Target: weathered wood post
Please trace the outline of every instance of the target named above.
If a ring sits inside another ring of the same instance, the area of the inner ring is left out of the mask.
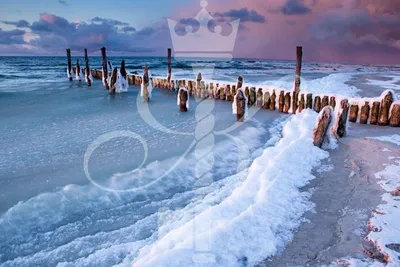
[[[336,106],[336,99],[333,95],[332,97],[331,95],[329,104],[334,110]]]
[[[118,70],[116,66],[113,70],[112,74],[111,75],[109,88],[110,88],[109,90],[110,94],[114,95],[116,91],[116,86],[118,71]]]
[[[70,82],[71,81],[73,80],[72,77],[72,64],[71,55],[71,51],[70,49],[66,49],[67,55],[67,76]]]
[[[300,99],[299,103],[298,112],[302,113],[301,112],[305,109],[305,100],[304,93],[302,93]]]
[[[80,83],[81,79],[80,75],[81,71],[81,68],[79,63],[79,59],[77,59],[75,71],[76,71],[75,75],[76,73],[76,81],[77,79]]]
[[[168,83],[169,84],[171,83],[172,71],[171,64],[172,60],[171,57],[171,48],[168,48],[168,73],[167,77]]]
[[[274,89],[273,92],[270,99],[271,99],[270,103],[269,108],[271,111],[274,111],[276,107],[276,94]]]
[[[340,108],[337,115],[337,119],[335,127],[336,135],[341,138],[345,137],[347,134],[347,124],[349,108],[348,100],[347,99],[343,99],[340,104]]]
[[[323,109],[317,118],[317,122],[316,126],[313,131],[313,141],[314,145],[321,148],[323,144],[326,137],[326,135],[329,129],[328,129],[332,119],[333,114],[333,110],[332,107],[328,106],[324,108]]]
[[[108,83],[107,78],[108,80],[108,69],[107,65],[106,48],[104,47],[101,48],[102,62],[102,79],[103,85],[104,85],[106,90],[108,90],[110,89]]]
[[[329,97],[328,96],[324,96],[322,99],[321,106],[322,104],[322,109],[327,106],[329,105]]]
[[[202,74],[199,72],[197,76],[197,86],[195,90],[195,92],[193,92],[193,95],[197,95],[198,93],[201,89]]]
[[[289,111],[291,103],[291,96],[289,92],[288,91],[285,95],[284,100],[284,108],[283,112],[285,113],[289,113]]]
[[[358,104],[351,104],[350,106],[350,110],[349,121],[354,123],[357,122],[358,114],[359,109]]]
[[[283,112],[284,106],[284,91],[280,91],[278,102],[278,108],[279,112]]]
[[[225,89],[224,85],[221,84],[221,88],[220,86],[218,91],[219,93],[219,99],[221,100],[225,100],[226,96],[225,95]]]
[[[263,105],[263,93],[262,88],[259,88],[257,92],[257,106],[262,107]]]
[[[367,124],[370,112],[370,109],[369,102],[365,102],[365,104],[361,107],[360,118],[360,124]]]
[[[209,88],[209,98],[212,99],[214,98],[214,85],[211,81]]]
[[[306,100],[306,109],[312,109],[313,107],[313,96],[310,92],[308,95],[307,93]]]
[[[269,109],[271,99],[270,97],[270,93],[268,92],[267,91],[264,95],[264,104],[263,108],[265,109]]]
[[[378,123],[380,107],[380,102],[376,102],[378,101],[374,102],[373,103],[373,104],[371,112],[370,124],[372,125],[376,125]]]
[[[299,97],[301,80],[301,75],[302,61],[303,51],[301,46],[297,46],[296,49],[296,71],[295,82],[295,86],[293,94],[292,113],[295,114],[298,108]]]
[[[228,83],[226,86],[226,100],[229,101],[233,101],[233,96],[231,91],[231,87]]]
[[[242,76],[238,76],[236,89],[239,90],[241,87],[242,89],[243,83],[243,77]]]
[[[151,97],[151,92],[149,90],[149,79],[148,68],[149,67],[145,66],[144,71],[141,88],[141,95],[146,103],[147,102],[148,102]]]
[[[320,96],[316,96],[314,102],[314,111],[318,112],[318,114],[321,110],[321,100]]]
[[[245,110],[246,104],[245,95],[244,95],[242,90],[238,90],[236,96],[237,115],[237,121],[243,122],[244,120],[245,114]]]
[[[393,127],[400,127],[400,103],[399,101],[392,103],[390,118],[389,117],[390,126]]]
[[[233,99],[237,92],[236,87],[236,85],[232,85],[232,99]]]
[[[250,100],[251,102],[250,97],[250,91],[248,86],[246,86],[244,93],[245,91],[245,95],[247,98],[248,103],[247,103],[250,107]]]
[[[120,79],[120,83],[121,87],[120,90],[124,92],[126,92],[128,90],[127,79],[127,75],[125,63],[125,60],[122,60],[121,62],[120,75],[121,75]]]
[[[91,72],[89,64],[88,52],[86,48],[84,49],[85,59],[85,79],[89,87],[90,87],[92,82],[91,79]]]
[[[188,102],[187,102],[189,97],[188,94],[188,92],[186,88],[180,88],[179,91],[178,95],[179,99],[178,103],[179,103],[180,108],[180,112],[187,112],[188,110]]]
[[[250,97],[249,102],[250,106],[254,106],[252,105],[256,104],[256,89],[255,87],[251,87],[250,90]]]
[[[388,91],[386,95],[383,98],[381,102],[381,106],[379,115],[378,124],[378,125],[385,126],[389,124],[389,116],[390,108],[393,102],[393,97],[392,92]]]

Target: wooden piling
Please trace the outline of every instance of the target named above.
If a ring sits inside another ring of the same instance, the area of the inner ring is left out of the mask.
[[[200,91],[199,91],[197,96],[200,98],[204,98],[205,96],[205,94],[206,86],[204,81],[201,81]]]
[[[354,123],[357,122],[359,108],[357,104],[351,104],[350,106],[350,110],[349,121]]]
[[[347,134],[347,124],[349,109],[349,104],[347,99],[343,99],[340,104],[340,107],[337,116],[337,121],[335,127],[336,132],[335,135],[341,138],[345,137]]]
[[[257,106],[262,107],[263,105],[263,93],[262,88],[259,88],[257,94]]]
[[[289,111],[291,104],[291,96],[289,92],[288,91],[285,95],[284,100],[284,108],[283,112],[285,113],[289,113]]]
[[[360,118],[360,124],[367,124],[369,117],[370,113],[370,109],[369,102],[365,102],[365,104],[361,107]]]
[[[284,106],[284,91],[280,91],[278,102],[278,108],[279,112],[283,112]]]
[[[331,107],[327,105],[321,112],[317,119],[316,127],[314,128],[313,133],[313,141],[314,145],[321,148],[323,144],[329,129],[328,128],[331,122],[333,114],[333,111]]]
[[[271,100],[269,91],[268,93],[267,91],[264,95],[264,104],[263,108],[265,109],[269,109],[270,107],[270,102]]]
[[[226,100],[229,101],[233,101],[233,97],[231,89],[231,85],[227,84],[229,85],[226,85]]]
[[[293,94],[292,109],[292,113],[295,114],[296,114],[299,104],[299,91],[294,91]]]
[[[392,104],[390,116],[389,121],[391,127],[400,127],[400,103],[398,102],[396,102]]]
[[[329,105],[329,97],[328,96],[324,96],[322,99],[321,106],[322,109],[325,107]]]
[[[114,95],[116,90],[117,75],[118,71],[117,67],[115,67],[111,75],[109,89],[110,87],[109,92],[110,94]]]
[[[79,59],[77,59],[75,71],[76,71],[76,77],[79,82],[81,81],[81,77],[80,76],[81,72],[81,68],[79,63]]]
[[[372,105],[371,113],[370,124],[375,125],[378,123],[380,107],[380,102],[376,102],[378,101],[374,102],[373,103],[373,107]]]
[[[329,104],[335,111],[336,103],[336,99],[333,95],[332,97],[331,95]]]
[[[71,51],[70,49],[66,49],[67,57],[67,73],[69,81],[72,81],[73,80],[72,75],[72,66]]]
[[[237,92],[236,87],[236,85],[232,85],[232,94],[231,92],[232,96],[232,102],[233,100],[233,99]]]
[[[298,112],[301,113],[305,108],[305,100],[304,93],[302,93],[300,97],[299,105],[298,108]]]
[[[245,90],[245,95],[247,98],[248,103],[247,103],[249,107],[250,105],[250,92],[249,87],[246,87]]]
[[[172,82],[171,81],[172,73],[171,63],[172,61],[171,56],[172,52],[171,54],[171,48],[168,48],[168,77],[167,75],[168,79],[168,83]]]
[[[188,99],[188,93],[186,89],[180,89],[179,92],[179,100],[180,112],[186,112],[188,111],[186,103]]]
[[[384,97],[381,102],[380,112],[379,114],[378,125],[383,126],[385,126],[389,124],[389,114],[390,108],[393,102],[393,96],[391,92],[389,91]]]
[[[275,110],[276,106],[276,94],[274,89],[273,92],[270,99],[271,99],[270,103],[269,108],[271,111]]]
[[[296,68],[295,85],[295,92],[299,92],[300,91],[301,77],[301,73],[302,61],[303,51],[301,46],[297,46],[296,49]]]
[[[252,106],[256,104],[256,101],[257,95],[255,87],[251,87],[250,89],[250,93],[249,106]]]
[[[107,90],[111,89],[110,88],[108,84],[107,77],[108,79],[108,68],[107,63],[106,48],[104,47],[101,48],[102,62],[102,77],[103,83],[106,89]]]
[[[214,84],[211,82],[209,86],[209,98],[212,99],[214,98]]]
[[[321,110],[321,100],[320,96],[316,96],[314,102],[314,111],[318,112],[318,114]]]
[[[311,93],[309,93],[308,95],[307,93],[306,100],[306,109],[312,109],[313,107],[313,97]]]
[[[243,94],[242,90],[238,90],[236,96],[237,114],[237,121],[243,122],[244,121],[245,113],[245,105],[246,105],[245,101],[245,97]]]
[[[85,59],[85,79],[88,85],[88,87],[90,87],[92,82],[90,76],[91,73],[90,68],[88,54],[88,52],[86,48],[84,49]]]

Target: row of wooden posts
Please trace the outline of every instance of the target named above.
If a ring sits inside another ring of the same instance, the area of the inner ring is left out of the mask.
[[[325,106],[331,106],[334,110],[338,104],[344,110],[343,115],[351,122],[358,122],[362,124],[368,124],[385,126],[400,127],[400,104],[394,101],[395,97],[391,91],[387,91],[386,95],[381,99],[373,99],[372,103],[367,101],[360,107],[358,103],[353,103],[347,99],[337,99],[333,95],[314,96],[310,93],[304,93],[300,92],[300,78],[303,52],[301,47],[297,47],[296,51],[297,55],[295,86],[293,92],[289,92],[282,90],[271,90],[268,92],[264,92],[263,88],[250,87],[246,86],[244,90],[245,95],[248,100],[248,106],[258,106],[264,109],[274,110],[277,108],[279,112],[288,113],[293,113],[300,112],[304,109],[312,109],[319,113]],[[189,95],[204,98],[212,98],[229,101],[233,101],[235,96],[239,90],[238,84],[223,84],[203,81],[199,73],[197,80],[171,80],[171,49],[168,49],[168,73],[167,78],[151,77],[152,88],[160,88],[172,90],[179,88],[186,88]],[[102,61],[102,70],[93,69],[90,71],[93,77],[103,80],[106,90],[110,87],[104,78],[108,76],[108,63],[106,55],[106,49],[101,47]],[[133,74],[128,74],[124,71],[127,80],[130,85],[141,85],[143,80],[142,76]],[[88,76],[89,62],[87,55],[87,51],[85,48],[85,63],[86,61],[85,75]],[[70,50],[67,48],[68,64],[68,69],[71,70]],[[123,60],[121,64],[121,69],[125,70],[125,63]],[[116,68],[112,71],[116,73]]]

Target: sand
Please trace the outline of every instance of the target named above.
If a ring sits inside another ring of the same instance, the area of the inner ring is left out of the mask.
[[[368,258],[363,252],[364,249],[373,249],[369,243],[363,239],[368,234],[367,225],[372,210],[381,203],[381,197],[384,191],[377,183],[374,175],[385,168],[384,164],[389,163],[389,156],[400,157],[400,149],[396,145],[366,138],[378,136],[398,134],[399,128],[382,127],[369,125],[350,124],[349,135],[339,141],[339,148],[330,152],[330,158],[321,169],[315,172],[316,178],[302,190],[314,192],[311,199],[315,204],[315,210],[304,215],[306,222],[300,226],[291,243],[277,256],[267,259],[258,266],[318,266],[330,264],[339,259],[348,257],[362,259]]]

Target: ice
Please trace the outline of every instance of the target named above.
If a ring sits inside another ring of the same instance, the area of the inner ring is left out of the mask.
[[[396,135],[386,136],[372,137],[368,137],[369,139],[373,139],[378,140],[383,142],[387,142],[392,143],[398,146],[400,146],[400,135],[398,135],[394,134]]]

